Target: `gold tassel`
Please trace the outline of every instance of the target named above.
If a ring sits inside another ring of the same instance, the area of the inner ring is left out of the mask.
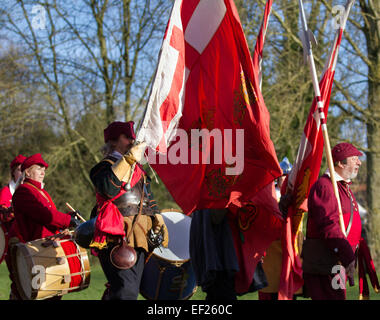
[[[97,249],[101,250],[107,247],[107,241],[101,242],[96,242],[92,241],[89,246],[89,247],[93,248],[97,248]]]

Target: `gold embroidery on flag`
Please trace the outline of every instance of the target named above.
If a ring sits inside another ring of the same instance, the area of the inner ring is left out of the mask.
[[[304,213],[305,213],[302,209],[298,209],[296,213],[292,216],[291,220],[292,228],[292,232],[295,236],[294,241],[294,247],[296,254],[296,255],[300,255],[301,249],[302,248],[303,236],[302,230]]]
[[[296,193],[296,212],[293,216],[291,220],[292,226],[292,232],[295,236],[294,241],[294,248],[297,255],[300,255],[300,251],[302,247],[302,236],[303,238],[302,229],[302,225],[304,214],[305,213],[300,207],[306,198],[307,196],[308,189],[311,172],[310,168],[305,169],[301,184],[298,187]]]
[[[233,103],[234,107],[233,112],[233,116],[234,124],[242,126],[242,123],[246,112],[246,108],[249,103],[249,98],[243,71],[241,71],[241,79],[240,90],[234,90],[234,94]]]
[[[202,125],[202,122],[200,116],[199,118],[193,121],[190,126],[186,131],[188,139],[188,145],[189,149],[190,149],[195,147],[191,144],[193,143],[192,139],[191,130],[196,129],[200,130]]]
[[[307,196],[307,194],[309,183],[311,172],[312,171],[308,168],[306,169],[305,169],[303,178],[302,179],[302,183],[298,186],[296,196],[296,208],[298,209],[301,205]]]
[[[257,210],[256,206],[251,203],[249,203],[244,206],[238,210],[238,224],[241,231],[247,231],[250,227],[254,220],[256,219],[257,215]]]
[[[248,87],[243,71],[240,72],[241,77],[241,81],[240,90],[234,90],[234,100],[233,105],[234,103],[233,116],[234,124],[242,126],[243,125],[243,121],[246,115],[247,110],[247,106],[252,106],[258,100],[253,86],[251,82],[248,82]]]
[[[210,131],[214,129],[215,127],[215,117],[216,107],[214,106],[207,106],[206,108],[202,108],[202,116],[201,123]]]
[[[209,171],[205,176],[205,180],[209,196],[221,199],[224,198],[229,198],[230,194],[230,187],[237,183],[241,176],[225,175],[224,172],[225,172],[224,168],[218,168]]]

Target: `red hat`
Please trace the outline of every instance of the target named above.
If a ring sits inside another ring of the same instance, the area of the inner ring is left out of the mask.
[[[33,165],[38,164],[48,168],[48,164],[44,161],[40,153],[36,153],[38,154],[35,154],[26,158],[21,167],[22,172],[23,171]]]
[[[21,154],[20,154],[14,158],[11,162],[10,165],[10,169],[11,169],[21,164],[25,161],[26,157]]]
[[[333,160],[334,162],[341,161],[349,157],[354,156],[363,156],[363,154],[351,144],[349,143],[340,143],[335,146],[332,150],[332,154]]]
[[[117,140],[121,134],[125,134],[128,138],[134,139],[136,138],[133,127],[134,126],[134,122],[133,121],[125,122],[115,121],[108,125],[108,126],[104,131],[104,141],[106,142],[110,140]]]

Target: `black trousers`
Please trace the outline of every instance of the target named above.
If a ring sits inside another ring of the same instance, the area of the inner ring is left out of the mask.
[[[213,271],[214,281],[209,285],[203,289],[207,294],[205,300],[237,300],[235,289],[235,276],[233,273],[224,271]]]
[[[101,250],[98,256],[104,273],[108,281],[108,287],[102,299],[107,300],[137,300],[139,292],[140,284],[144,268],[145,258],[145,250],[136,249],[137,259],[136,264],[132,268],[124,270],[116,268],[110,261],[110,253],[113,247],[112,244],[109,248]]]

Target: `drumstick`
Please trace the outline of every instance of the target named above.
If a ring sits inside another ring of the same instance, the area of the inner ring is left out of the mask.
[[[70,204],[66,202],[66,206],[72,211],[75,212],[75,213],[80,219],[81,220],[84,222],[86,222],[86,220],[80,215],[78,213]]]

